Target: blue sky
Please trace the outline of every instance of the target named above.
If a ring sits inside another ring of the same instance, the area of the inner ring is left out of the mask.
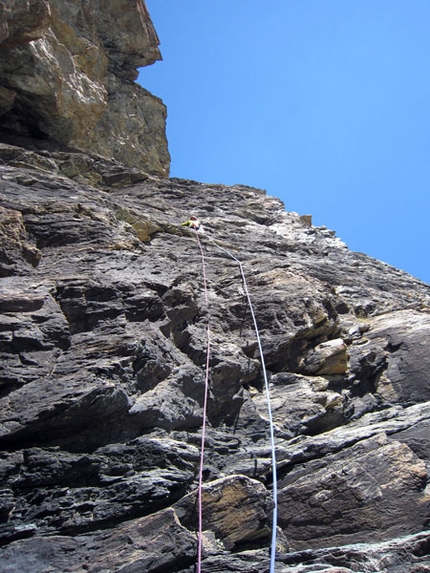
[[[360,251],[398,267],[429,283],[430,195],[430,0],[145,0],[161,42],[162,61],[141,70],[138,82],[164,101],[168,109],[167,133],[172,160],[171,175],[210,183],[243,184],[258,187],[283,200],[286,210],[313,215],[313,223],[335,230],[352,250]]]

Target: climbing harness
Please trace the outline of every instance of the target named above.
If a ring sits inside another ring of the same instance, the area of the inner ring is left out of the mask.
[[[203,227],[200,222],[197,218],[196,216],[191,216],[190,219],[182,223],[181,226],[186,226],[190,228],[195,231],[197,231],[201,233],[205,233]]]
[[[272,479],[273,483],[272,487],[273,503],[272,530],[269,573],[275,573],[276,544],[277,530],[277,513],[278,509],[277,496],[277,481],[276,458],[274,428],[271,405],[268,379],[261,340],[257,322],[250,295],[243,267],[242,262],[229,251],[217,243],[212,239],[206,235],[206,239],[227,255],[237,263],[240,270],[244,291],[251,314],[259,351],[265,387],[270,431],[271,454],[272,466]],[[209,390],[209,377],[210,347],[211,343],[207,279],[206,272],[206,264],[202,244],[197,230],[195,233],[200,251],[203,271],[203,282],[207,312],[207,323],[206,327],[207,335],[207,344],[206,365],[203,412],[200,466],[199,470],[198,491],[198,542],[197,573],[201,573],[202,543],[202,495],[204,455],[207,405]]]

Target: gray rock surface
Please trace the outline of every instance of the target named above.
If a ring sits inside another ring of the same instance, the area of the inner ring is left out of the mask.
[[[135,83],[138,67],[149,65],[162,58],[158,49],[159,41],[144,2],[140,0],[125,2],[110,0],[68,0],[7,0],[0,5],[0,112],[1,142],[16,143],[32,148],[46,146],[47,140],[111,157],[129,166],[163,176],[168,175],[170,160],[165,133],[166,110],[162,101]]]
[[[313,227],[262,191],[239,185],[230,187],[156,178],[93,155],[1,146],[0,307],[1,397],[0,401],[1,561],[4,571],[193,571],[196,557],[196,493],[200,448],[207,319],[211,324],[212,342],[203,503],[204,526],[203,571],[267,571],[271,524],[271,465],[267,408],[255,335],[237,263],[224,249],[242,261],[261,336],[268,371],[275,426],[279,497],[277,571],[425,571],[429,569],[429,396],[430,286],[363,254],[351,252],[330,230]],[[206,233],[200,236],[206,264],[209,308],[205,304],[201,256],[195,234],[180,225],[193,211],[204,221]],[[85,166],[78,174],[71,166]]]
[[[286,212],[283,204],[263,191],[240,185],[228,186],[165,178],[169,161],[164,130],[165,106],[134,83],[136,68],[159,59],[157,37],[143,2],[31,0],[6,0],[0,6],[0,570],[10,573],[194,573],[197,550],[197,488],[200,462],[208,324],[211,336],[209,388],[202,496],[203,521],[202,572],[268,572],[272,525],[273,481],[267,402],[256,335],[245,291],[249,292],[259,329],[268,376],[276,445],[278,504],[276,573],[422,573],[430,571],[430,286],[364,254],[351,252],[332,230],[312,226],[311,216]],[[203,221],[205,234],[198,235],[181,225],[193,213]],[[246,275],[246,290],[237,259]]]

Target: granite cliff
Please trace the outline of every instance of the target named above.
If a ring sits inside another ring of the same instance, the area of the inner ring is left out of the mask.
[[[430,354],[430,287],[405,273],[360,253],[351,252],[329,229],[313,226],[309,217],[286,212],[283,204],[263,191],[240,185],[231,187],[167,178],[168,160],[162,103],[133,83],[135,68],[159,58],[155,33],[143,3],[68,2],[11,0],[2,5],[0,182],[0,342],[1,364],[0,409],[0,565],[5,572],[105,572],[192,573],[196,560],[196,493],[201,435],[207,320],[211,323],[212,343],[203,501],[204,537],[203,572],[268,572],[268,548],[270,544],[272,476],[267,411],[255,334],[238,266],[219,246],[241,259],[260,331],[269,378],[275,428],[279,501],[277,572],[361,572],[422,573],[430,570]],[[201,238],[206,264],[209,306],[205,303],[201,257],[195,233],[179,225],[193,212],[203,220],[206,232]],[[66,80],[56,82],[48,64],[82,87],[83,98],[62,108]],[[19,79],[19,60],[40,72]],[[82,61],[98,49],[100,70]],[[129,124],[130,105],[141,114]],[[32,88],[45,77],[43,95]]]

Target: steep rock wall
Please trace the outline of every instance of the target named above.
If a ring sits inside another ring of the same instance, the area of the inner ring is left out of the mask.
[[[227,255],[226,249],[242,261],[261,336],[269,378],[275,428],[279,502],[277,573],[332,572],[422,573],[430,570],[430,444],[430,287],[403,272],[347,248],[329,229],[312,226],[310,217],[286,212],[281,202],[256,189],[238,185],[231,187],[157,177],[168,172],[163,104],[133,84],[136,68],[158,59],[157,38],[142,2],[7,0],[0,5],[0,121],[2,125],[0,151],[0,570],[7,572],[101,572],[192,573],[196,562],[196,495],[202,424],[207,320],[211,326],[210,384],[203,494],[203,572],[268,572],[272,480],[268,417],[257,344],[237,262]],[[207,232],[201,239],[206,265],[209,307],[205,303],[201,255],[194,232],[179,225],[193,212],[203,220]]]
[[[308,218],[285,212],[281,202],[256,189],[152,178],[133,183],[138,174],[114,163],[79,154],[32,152],[10,146],[1,146],[0,348],[2,364],[0,412],[1,542],[0,562],[5,571],[107,571],[192,572],[196,558],[196,493],[201,428],[207,318],[199,248],[194,234],[179,225],[196,210],[207,230],[202,240],[207,267],[212,343],[204,492],[204,571],[267,571],[271,522],[271,471],[267,411],[254,332],[237,264],[216,246],[221,245],[242,260],[260,329],[269,375],[275,425],[279,496],[278,572],[330,571],[419,572],[428,569],[430,547],[428,474],[430,467],[428,436],[430,424],[430,287],[400,271],[347,248],[329,229],[312,227]],[[63,175],[75,165],[85,165],[85,179],[99,181],[99,188]]]
[[[129,2],[72,0],[68,2],[60,0],[9,0],[3,4],[0,13],[0,125],[2,142],[23,142],[22,136],[38,137],[40,146],[45,138],[70,146],[76,147],[116,159],[127,165],[160,175],[168,175],[170,161],[165,134],[166,109],[161,100],[134,83],[138,67],[149,65],[160,59],[157,36],[143,0],[134,0]],[[27,145],[35,145],[35,141],[28,141]]]

